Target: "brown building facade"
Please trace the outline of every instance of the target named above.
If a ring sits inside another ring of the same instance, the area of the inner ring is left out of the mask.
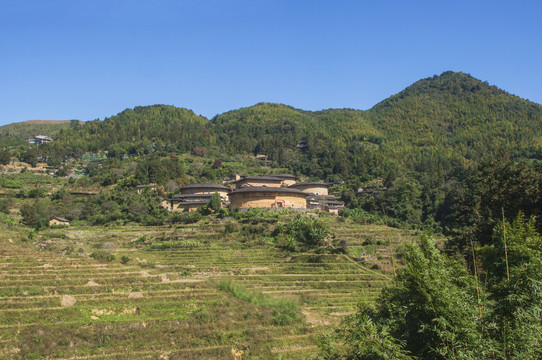
[[[191,184],[181,188],[181,194],[186,195],[197,195],[206,194],[211,195],[216,192],[220,195],[222,199],[227,200],[230,189],[224,185],[214,184]]]
[[[70,224],[69,220],[65,219],[66,218],[58,217],[55,216],[51,218],[49,222],[49,226],[69,226]]]
[[[236,208],[248,208],[252,207],[259,208],[287,208],[306,209],[306,200],[307,194],[299,190],[277,187],[261,187],[244,187],[236,190],[230,193],[230,206]]]
[[[283,180],[279,178],[271,176],[242,176],[234,182],[236,189],[247,187],[281,187]]]
[[[309,193],[317,195],[323,195],[327,196],[328,194],[328,189],[329,185],[328,183],[320,182],[305,182],[303,183],[296,183],[292,185],[291,185],[287,188],[293,189],[297,189],[306,193]]]
[[[294,175],[288,174],[273,174],[269,176],[278,178],[282,180],[282,186],[288,187],[289,186],[295,184],[297,179],[296,178]]]

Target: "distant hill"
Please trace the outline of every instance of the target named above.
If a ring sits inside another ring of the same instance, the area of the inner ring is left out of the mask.
[[[270,156],[275,160],[282,160],[281,149],[293,149],[299,139],[306,139],[311,153],[309,157],[316,157],[320,163],[333,163],[332,159],[344,158],[350,164],[356,161],[357,155],[368,155],[368,148],[373,149],[372,158],[381,157],[397,166],[424,171],[443,162],[475,162],[502,149],[518,156],[542,158],[542,106],[517,97],[461,72],[446,72],[440,75],[420,80],[399,93],[388,98],[366,111],[347,109],[332,109],[314,112],[301,110],[284,105],[263,103],[219,115],[212,119],[214,129],[226,150],[260,153]],[[374,145],[379,149],[374,154]]]
[[[54,138],[62,131],[68,129],[74,122],[79,123],[84,123],[77,120],[30,120],[27,121],[0,126],[0,142],[3,144],[18,142],[31,138],[36,135],[45,135]]]
[[[85,151],[109,151],[113,157],[132,152],[140,154],[162,150],[166,153],[177,152],[194,152],[197,147],[216,157],[239,154],[265,154],[271,160],[294,171],[316,177],[329,179],[362,176],[374,177],[398,169],[426,172],[456,164],[472,164],[503,149],[517,157],[542,158],[542,106],[517,97],[462,72],[447,72],[421,80],[365,111],[350,109],[330,109],[319,111],[306,111],[282,104],[264,103],[223,113],[210,120],[194,114],[191,110],[164,105],[141,106],[126,110],[105,120],[88,122],[82,125],[63,123],[65,131],[58,130],[54,147],[72,155]],[[35,123],[28,123],[34,126],[23,137],[39,132],[50,136]],[[298,147],[300,141],[307,146]]]
[[[440,75],[420,80],[399,93],[379,103],[364,114],[376,128],[386,133],[386,142],[389,148],[395,147],[399,152],[410,151],[422,148],[448,153],[452,152],[468,159],[476,159],[493,152],[499,148],[505,148],[518,155],[539,156],[542,144],[542,106],[520,98],[463,73],[457,72],[446,72]]]
[[[139,106],[132,109],[127,109],[116,115],[102,121],[98,120],[88,122],[83,126],[73,128],[58,137],[58,143],[74,151],[100,151],[109,150],[114,156],[130,152],[138,152],[148,150],[150,146],[160,149],[164,148],[182,151],[187,151],[195,146],[208,144],[210,135],[208,128],[210,122],[204,117],[196,115],[192,110],[165,105],[153,105],[151,106]]]
[[[280,104],[266,103],[260,103],[253,106],[232,111],[219,115],[212,119],[213,129],[217,135],[221,146],[236,152],[261,153],[275,158],[279,156],[282,150],[294,150],[300,140],[307,140],[310,144],[318,139],[328,139],[329,142],[332,138],[349,140],[362,138],[364,136],[379,136],[378,131],[365,121],[362,110],[328,110],[316,112],[306,111]]]

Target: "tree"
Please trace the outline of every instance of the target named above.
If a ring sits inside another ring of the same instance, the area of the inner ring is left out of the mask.
[[[222,206],[222,201],[220,196],[216,191],[211,197],[210,202],[209,200],[208,208],[214,211],[215,212],[219,210]]]
[[[469,275],[463,266],[441,254],[436,248],[433,239],[428,236],[422,236],[418,245],[407,245],[405,251],[406,267],[401,270],[391,286],[384,290],[374,309],[363,305],[357,313],[346,318],[340,328],[336,330],[335,343],[344,343],[345,347],[338,347],[335,352],[324,349],[323,354],[330,353],[323,359],[408,359],[410,355],[415,358],[433,360],[456,359],[485,359],[494,354],[493,341],[482,337],[482,320],[474,277]]]
[[[401,221],[403,221],[411,225],[421,224],[422,215],[421,192],[421,187],[416,179],[404,176],[397,179],[393,182],[392,187],[382,195],[383,200],[385,204],[384,207],[387,214]]]
[[[535,229],[535,217],[527,218],[521,213],[511,222],[499,223],[495,228],[493,246],[488,245],[481,249],[483,269],[485,278],[490,292],[489,300],[495,304],[489,316],[490,321],[497,325],[492,331],[492,336],[501,344],[506,358],[513,359],[542,359],[542,349],[540,342],[540,334],[542,334],[542,324],[540,320],[540,313],[542,306],[542,238]]]
[[[222,168],[222,160],[220,159],[215,159],[212,165],[212,168],[215,169]]]
[[[512,221],[521,211],[527,216],[537,216],[536,227],[538,232],[542,232],[542,168],[539,164],[527,161],[516,161],[505,155],[501,155],[483,162],[479,167],[465,174],[462,180],[449,195],[446,201],[450,212],[446,219],[445,223],[449,229],[448,234],[453,236],[451,240],[447,245],[450,249],[464,251],[470,241],[483,246],[492,244],[496,239],[493,235],[493,229],[503,216],[503,211],[507,221]]]
[[[36,211],[36,209],[33,205],[29,203],[26,203],[21,206],[20,211],[20,212],[22,219],[23,224],[33,227],[37,225],[38,221],[38,215]]]
[[[36,167],[37,165],[37,153],[36,149],[32,148],[29,148],[22,154],[21,159],[22,161],[27,163],[30,164],[31,167]]]
[[[11,155],[10,151],[6,148],[2,149],[0,149],[0,164],[3,165],[7,165],[10,163],[11,159]]]

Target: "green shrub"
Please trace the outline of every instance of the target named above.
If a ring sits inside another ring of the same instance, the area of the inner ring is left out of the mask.
[[[9,208],[10,204],[8,199],[4,199],[0,200],[0,212],[7,214],[9,214]]]
[[[62,233],[43,233],[42,236],[45,239],[50,239],[54,238],[59,239],[67,239],[67,238],[66,234]]]
[[[182,213],[178,212],[172,212],[170,215],[169,221],[173,224],[189,224],[196,223],[201,220],[203,216],[199,212],[195,211],[197,212]]]
[[[198,241],[160,241],[162,242],[157,242],[150,245],[150,249],[153,250],[163,250],[167,249],[186,248],[190,249],[195,248],[201,247],[201,243]]]
[[[278,224],[273,234],[277,237],[281,235],[283,236],[282,246],[287,250],[292,251],[297,251],[297,243],[307,248],[315,248],[324,245],[324,240],[328,235],[328,230],[324,225],[316,219],[305,219],[298,217],[285,226]]]
[[[224,226],[224,233],[229,234],[227,233],[232,233],[238,230],[238,225],[234,222],[226,222]]]
[[[220,196],[216,191],[211,197],[210,202],[209,200],[208,208],[213,211],[216,212],[220,210],[222,205],[222,201]]]
[[[94,258],[96,260],[105,260],[109,262],[110,262],[114,261],[115,257],[115,256],[107,251],[103,250],[97,250],[92,253],[91,253],[90,257]]]
[[[243,286],[238,284],[234,284],[228,281],[222,281],[218,283],[219,290],[224,291],[239,299],[250,303],[257,306],[272,308],[273,323],[277,325],[286,325],[292,323],[300,318],[299,311],[299,307],[297,303],[291,300],[278,298],[275,298],[261,292],[247,289]]]

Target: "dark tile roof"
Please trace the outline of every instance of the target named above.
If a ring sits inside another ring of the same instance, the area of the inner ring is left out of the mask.
[[[209,203],[209,201],[187,201],[179,203],[179,206],[186,205],[194,204],[199,205],[204,205]]]
[[[272,174],[268,176],[276,177],[282,179],[296,179],[296,177],[295,175],[287,174]]]
[[[256,180],[265,181],[280,182],[283,180],[279,178],[272,176],[242,176],[241,179],[240,179],[234,182],[240,182],[246,180]]]
[[[334,200],[336,201],[327,201],[326,204],[329,205],[338,205],[343,206],[345,203],[344,202],[339,200]]]
[[[191,185],[187,185],[181,188],[181,190],[183,189],[202,188],[210,188],[222,190],[229,190],[229,188],[223,185],[217,184],[189,184]]]
[[[337,200],[337,197],[334,195],[317,195],[310,193],[309,192],[309,197],[315,199],[324,201]]]
[[[268,192],[286,194],[300,194],[306,196],[308,194],[297,189],[293,189],[278,187],[268,187],[262,186],[260,187],[245,187],[238,189],[234,190],[230,195],[231,196],[239,193],[260,192]]]
[[[301,182],[303,183],[298,183],[290,185],[289,188],[301,187],[308,186],[322,186],[329,187],[330,185],[329,183],[323,182]]]
[[[70,221],[66,219],[61,217],[54,216],[50,218],[52,219],[50,220],[55,219],[62,222],[68,222]]]
[[[177,195],[173,195],[172,200],[181,200],[200,199],[202,198],[209,199],[212,197],[212,194],[175,194]]]

